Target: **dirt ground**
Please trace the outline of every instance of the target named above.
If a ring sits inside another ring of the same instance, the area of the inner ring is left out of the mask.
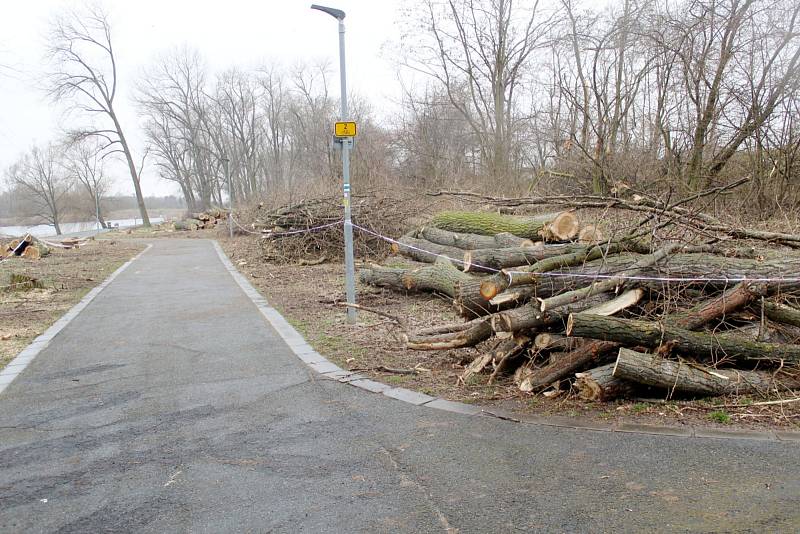
[[[277,309],[301,332],[316,350],[342,367],[373,377],[379,381],[458,401],[491,406],[515,412],[544,415],[576,416],[609,422],[676,425],[690,424],[711,427],[754,429],[765,428],[800,429],[800,403],[763,406],[754,404],[764,399],[739,397],[679,401],[651,398],[601,403],[584,401],[567,390],[555,397],[520,392],[509,376],[493,385],[487,384],[488,374],[476,375],[465,382],[460,378],[468,364],[483,351],[491,348],[491,340],[474,348],[445,351],[422,352],[405,349],[402,332],[393,320],[360,310],[356,325],[348,325],[345,320],[343,268],[338,262],[312,266],[276,265],[262,261],[256,239],[236,238],[233,242],[221,238],[221,244],[233,262]],[[358,284],[357,291],[358,304],[404,319],[411,330],[460,321],[448,300],[429,295],[406,295]],[[402,264],[404,259],[388,258],[385,265]],[[402,372],[386,372],[386,368]]]
[[[122,264],[144,248],[145,244],[111,239],[92,241],[79,248],[66,250],[51,247],[51,254],[39,260],[32,260],[14,257],[0,261],[0,370],[4,367],[10,360],[82,298],[86,293],[105,279]],[[30,276],[42,282],[43,289],[19,290],[12,291],[6,287],[11,273]]]

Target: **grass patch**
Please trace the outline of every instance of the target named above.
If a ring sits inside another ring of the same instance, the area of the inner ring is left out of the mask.
[[[708,414],[708,418],[713,421],[718,423],[725,424],[729,424],[731,421],[731,416],[722,410],[718,410]]]
[[[409,377],[406,375],[391,375],[384,378],[385,382],[392,384],[401,384],[407,382]]]

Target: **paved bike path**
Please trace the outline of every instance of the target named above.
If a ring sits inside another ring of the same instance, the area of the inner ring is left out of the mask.
[[[161,240],[126,269],[65,327],[0,396],[0,532],[483,532],[788,531],[800,530],[800,449],[795,442],[697,439],[588,431],[518,424],[482,416],[465,416],[407,404],[320,377],[297,358],[229,275],[209,240]]]

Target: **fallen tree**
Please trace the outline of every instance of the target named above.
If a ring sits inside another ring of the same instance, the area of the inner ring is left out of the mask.
[[[733,369],[716,369],[686,360],[669,360],[657,354],[646,354],[621,347],[612,372],[614,378],[655,387],[669,391],[671,395],[676,393],[696,395],[735,395],[756,393],[765,396],[772,392],[784,392],[788,390],[800,389],[800,377],[780,372],[752,371]]]
[[[431,221],[431,225],[437,228],[453,232],[478,234],[483,235],[496,235],[502,233],[510,233],[516,236],[533,240],[558,241],[565,241],[576,237],[580,229],[580,223],[573,212],[567,211],[524,217],[487,212],[444,211],[435,215]]]

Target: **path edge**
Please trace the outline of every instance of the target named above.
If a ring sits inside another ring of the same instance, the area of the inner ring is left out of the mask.
[[[462,403],[428,395],[404,388],[394,387],[341,368],[317,352],[293,326],[274,308],[270,306],[267,300],[233,264],[217,241],[211,241],[223,265],[243,291],[298,358],[323,377],[347,384],[369,392],[379,394],[414,405],[470,416],[487,416],[514,422],[576,430],[684,438],[750,440],[773,442],[788,442],[800,445],[800,432],[784,431],[758,431],[681,426],[652,425],[627,423],[606,423],[577,417],[541,416],[513,413],[491,407]]]
[[[13,358],[0,372],[0,395],[27,367],[41,351],[45,349],[56,336],[102,292],[110,283],[140,257],[152,248],[153,244],[147,244],[145,248],[118,268],[102,282],[89,291],[84,297]]]

